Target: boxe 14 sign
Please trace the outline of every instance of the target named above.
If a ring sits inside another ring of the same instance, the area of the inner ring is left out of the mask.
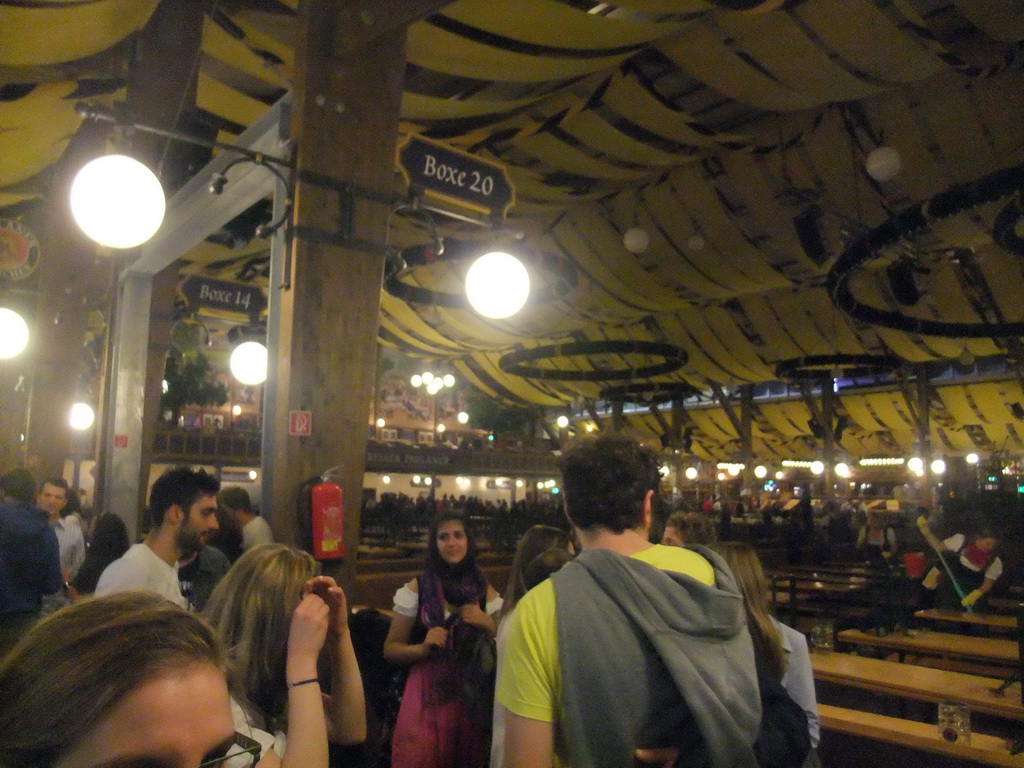
[[[419,136],[411,135],[398,147],[398,164],[410,185],[443,200],[502,218],[514,201],[514,190],[503,165],[480,158]]]

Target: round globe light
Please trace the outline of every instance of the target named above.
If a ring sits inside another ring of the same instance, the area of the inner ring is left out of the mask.
[[[647,231],[640,227],[631,227],[624,232],[623,239],[624,248],[633,253],[638,254],[645,252],[650,244],[650,237]]]
[[[717,480],[721,482],[725,480],[726,476],[725,472],[719,472],[717,475]]]
[[[510,317],[520,311],[528,299],[530,290],[530,280],[528,272],[520,260],[507,253],[501,252],[491,252],[480,257],[471,265],[467,273],[465,287],[468,300],[475,311],[485,317],[493,319],[502,319]]]
[[[521,479],[517,479],[515,483],[516,487],[519,488],[523,488],[524,486],[524,481]]]
[[[386,423],[385,419],[383,418],[378,418],[376,421],[376,427],[381,428],[385,427]]]
[[[811,462],[809,469],[815,475],[820,475],[824,472],[825,466],[823,462],[819,460]]]
[[[768,472],[767,468],[763,465],[756,465],[753,471],[756,478],[761,479],[765,478],[767,476]]]
[[[453,387],[456,381],[454,375],[450,374],[446,374],[443,378],[443,383],[445,387]]]
[[[944,473],[946,469],[946,464],[944,460],[940,458],[933,460],[930,466],[932,473],[939,475]]]
[[[782,470],[778,470],[775,475],[775,479],[778,480],[783,480],[785,476],[785,474]]]
[[[902,160],[898,151],[888,146],[880,146],[870,152],[865,161],[865,166],[868,174],[878,182],[888,182],[898,175],[902,167]]]
[[[731,464],[727,467],[727,471],[729,475],[734,477],[739,475],[742,469],[742,467],[738,464]]]
[[[254,341],[248,341],[240,344],[234,349],[230,356],[229,365],[232,374],[240,383],[248,385],[257,385],[262,383],[267,379],[268,361],[268,355],[267,348],[261,343]]]
[[[433,478],[428,476],[423,478],[423,483],[428,486],[431,486],[433,483]]]
[[[919,457],[916,456],[911,458],[907,462],[907,466],[910,471],[916,474],[922,472],[924,468],[924,461]]]
[[[978,464],[980,460],[980,456],[976,453],[968,453],[965,458],[966,463],[974,465]]]
[[[0,359],[10,359],[20,354],[27,346],[29,339],[29,329],[27,324],[20,314],[8,308],[0,307]]]
[[[840,462],[835,465],[835,473],[838,477],[843,478],[848,478],[851,473],[850,468],[848,464],[844,462]]]
[[[469,415],[466,411],[462,411],[457,414],[457,419],[458,423],[463,424],[467,424],[469,420]]]
[[[258,477],[258,472],[255,470],[250,470],[248,474],[248,476],[251,481],[255,481]]]
[[[72,429],[79,431],[83,431],[91,428],[95,420],[95,414],[94,410],[89,404],[82,402],[77,402],[72,405],[69,414],[69,423]]]
[[[569,423],[568,417],[564,415],[560,415],[556,421],[556,425],[561,429],[568,427]]]
[[[390,476],[388,475],[384,475],[381,479],[383,484],[388,485],[386,484],[390,484],[391,480]]]
[[[424,383],[421,375],[417,374],[413,374],[410,379],[410,383],[414,388],[418,388]]]
[[[427,390],[429,394],[434,395],[438,393],[443,387],[443,381],[439,378],[434,378],[427,386]]]
[[[441,433],[445,432],[446,428],[446,426],[442,423],[441,423],[437,425],[437,433]]]
[[[78,172],[71,186],[70,199],[72,214],[76,222],[86,235],[101,245],[122,249],[135,247],[149,240],[160,227],[165,213],[165,197],[160,182],[150,169],[135,159],[116,154],[101,157],[89,162]]]
[[[432,384],[435,378],[434,374],[429,371],[425,371],[421,376],[422,383],[428,385],[428,386]]]
[[[695,467],[687,467],[684,474],[687,479],[692,481],[696,479],[698,475],[698,471]]]

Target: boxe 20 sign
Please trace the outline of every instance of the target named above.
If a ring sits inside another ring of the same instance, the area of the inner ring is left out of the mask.
[[[411,187],[441,201],[483,213],[493,218],[504,218],[515,199],[514,188],[502,164],[490,161],[417,135],[408,135],[398,146],[396,163]]]

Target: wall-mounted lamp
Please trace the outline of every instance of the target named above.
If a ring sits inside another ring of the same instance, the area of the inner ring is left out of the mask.
[[[72,184],[70,193],[72,214],[76,222],[86,235],[101,245],[122,249],[136,247],[148,241],[158,230],[163,220],[166,204],[163,188],[155,174],[141,162],[123,154],[114,154],[92,160],[79,171]],[[212,194],[219,194],[227,182],[226,172],[235,165],[245,162],[255,163],[273,172],[287,192],[289,184],[277,166],[291,168],[290,161],[221,142],[209,140],[177,131],[147,125],[134,121],[123,104],[113,111],[81,103],[76,106],[76,112],[85,119],[112,123],[120,130],[130,129],[210,148],[238,153],[240,157],[235,158],[215,177],[210,190]],[[257,228],[257,236],[264,237],[274,232],[287,219],[287,213],[278,222]]]
[[[503,319],[513,316],[522,309],[529,297],[530,291],[530,278],[526,268],[520,260],[511,254],[499,251],[495,251],[483,255],[474,261],[467,272],[465,284],[466,296],[473,309],[482,316],[493,319]]]
[[[248,385],[256,385],[261,384],[267,379],[268,365],[268,351],[262,340],[265,336],[265,329],[257,324],[248,326],[237,326],[228,332],[228,341],[235,345],[229,360],[229,366],[232,374],[240,383]]]
[[[102,245],[120,249],[133,248],[149,240],[159,228],[164,218],[166,202],[163,189],[156,175],[142,163],[126,155],[114,154],[94,159],[80,169],[70,188],[70,202],[73,219],[89,238]]]
[[[22,353],[28,345],[29,337],[29,329],[27,324],[20,314],[13,310],[6,307],[0,307],[0,359],[10,359]]]
[[[77,431],[84,431],[89,429],[93,426],[95,419],[95,412],[91,405],[87,403],[78,401],[74,403],[69,412],[69,424],[71,428]]]

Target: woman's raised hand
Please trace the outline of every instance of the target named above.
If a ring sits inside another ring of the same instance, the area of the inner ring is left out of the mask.
[[[326,638],[328,628],[330,611],[326,602],[316,594],[308,593],[302,599],[292,615],[288,641],[288,657],[289,679],[293,670],[305,675],[310,662],[313,673],[315,675],[317,658]]]
[[[313,594],[321,598],[329,608],[329,627],[331,632],[338,636],[348,631],[348,612],[346,595],[333,578],[328,576],[316,576],[305,583],[303,590],[304,594]]]

